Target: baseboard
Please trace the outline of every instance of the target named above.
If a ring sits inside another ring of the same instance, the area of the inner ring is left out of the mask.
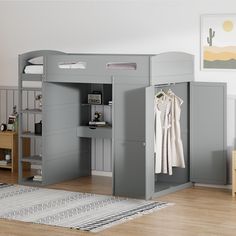
[[[112,177],[112,172],[99,171],[93,170],[92,171],[92,175],[103,176],[108,177]]]
[[[232,189],[232,185],[216,185],[208,184],[194,183],[194,186],[199,187],[206,187],[213,188],[228,189]]]

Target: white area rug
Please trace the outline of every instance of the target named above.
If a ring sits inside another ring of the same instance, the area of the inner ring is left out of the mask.
[[[96,232],[133,218],[156,211],[169,205],[169,203],[122,198],[110,196],[85,193],[58,190],[15,185],[0,184],[0,218],[43,224],[80,229],[81,230]]]

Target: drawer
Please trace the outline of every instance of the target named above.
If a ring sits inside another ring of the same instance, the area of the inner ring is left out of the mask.
[[[112,127],[98,127],[95,129],[91,129],[87,126],[79,126],[77,129],[77,135],[78,137],[93,138],[97,138],[112,139]]]
[[[6,135],[0,135],[0,148],[6,148],[11,149],[12,147],[12,136]]]

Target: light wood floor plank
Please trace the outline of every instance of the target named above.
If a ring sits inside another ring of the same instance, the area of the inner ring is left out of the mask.
[[[229,190],[203,188],[198,187],[184,190],[155,199],[175,203],[175,205],[124,223],[95,234],[71,229],[26,223],[4,220],[0,220],[0,235],[31,236],[50,236],[54,235],[61,236],[69,235],[73,236],[86,235],[111,236],[169,236],[190,236],[194,235],[205,236],[225,235],[236,236],[236,199],[232,198]],[[64,189],[72,191],[91,192],[102,194],[111,194],[111,179],[106,177],[95,177],[91,178],[84,178],[61,183],[50,186],[51,188]],[[6,170],[0,172],[0,182],[17,183],[17,176]]]

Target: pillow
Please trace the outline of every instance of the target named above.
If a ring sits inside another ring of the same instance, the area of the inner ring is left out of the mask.
[[[40,57],[31,58],[31,59],[27,61],[30,63],[36,65],[43,65],[43,58],[41,55]]]

